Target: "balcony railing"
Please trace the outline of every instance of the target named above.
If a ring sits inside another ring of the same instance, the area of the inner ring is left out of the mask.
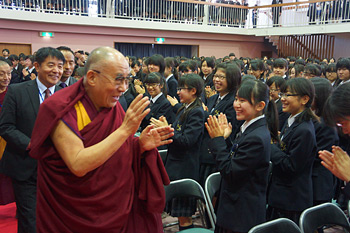
[[[298,26],[326,24],[332,24],[346,22],[350,22],[349,0],[315,0],[304,2],[298,2],[279,4],[264,6],[249,6],[244,1],[240,5],[236,4],[218,4],[207,1],[183,0],[0,0],[0,8],[18,11],[27,11],[48,14],[53,14],[74,15],[88,17],[99,17],[164,22],[227,27],[256,28]]]

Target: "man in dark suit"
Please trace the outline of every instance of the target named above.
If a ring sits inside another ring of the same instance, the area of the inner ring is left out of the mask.
[[[63,73],[61,79],[58,83],[58,85],[62,88],[64,88],[73,84],[77,82],[77,80],[73,77],[72,76],[74,71],[75,65],[75,60],[74,53],[70,48],[63,46],[61,46],[57,48],[64,56],[65,60],[63,68]]]
[[[40,104],[48,97],[55,92],[55,85],[60,79],[63,72],[64,56],[57,49],[46,47],[38,50],[36,55],[34,64],[38,74],[38,78],[30,81],[9,86],[0,116],[0,136],[6,140],[7,144],[2,158],[0,162],[0,172],[10,177],[12,181],[17,206],[18,224],[18,232],[36,233],[36,214],[35,216],[36,205],[37,161],[32,158],[26,153],[26,149],[30,142],[32,132]]]

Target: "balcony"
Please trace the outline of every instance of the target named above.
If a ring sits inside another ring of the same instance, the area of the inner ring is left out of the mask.
[[[337,0],[333,1],[317,0],[260,6],[244,4],[240,5],[211,3],[206,1],[182,0],[106,0],[102,1],[94,0],[0,0],[0,18],[5,19],[82,25],[161,30],[183,31],[263,36],[276,35],[335,33],[349,32],[350,13],[349,8],[349,0]]]

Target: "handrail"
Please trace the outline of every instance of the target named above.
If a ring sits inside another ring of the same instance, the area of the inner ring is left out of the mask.
[[[268,5],[258,6],[254,6],[248,7],[250,6],[232,5],[228,4],[218,3],[204,2],[196,0],[169,0],[167,1],[179,2],[190,3],[204,5],[220,6],[230,8],[252,9],[265,8],[278,7],[295,5],[299,5],[315,3],[322,2],[326,2],[337,1],[335,0],[313,0],[301,2],[297,2],[285,3]]]

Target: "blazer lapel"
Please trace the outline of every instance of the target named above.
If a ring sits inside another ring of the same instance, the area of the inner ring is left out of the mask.
[[[36,117],[39,109],[40,104],[39,95],[39,90],[35,79],[31,81],[28,81],[28,88],[26,90],[30,99],[32,106],[34,110],[34,111]]]

